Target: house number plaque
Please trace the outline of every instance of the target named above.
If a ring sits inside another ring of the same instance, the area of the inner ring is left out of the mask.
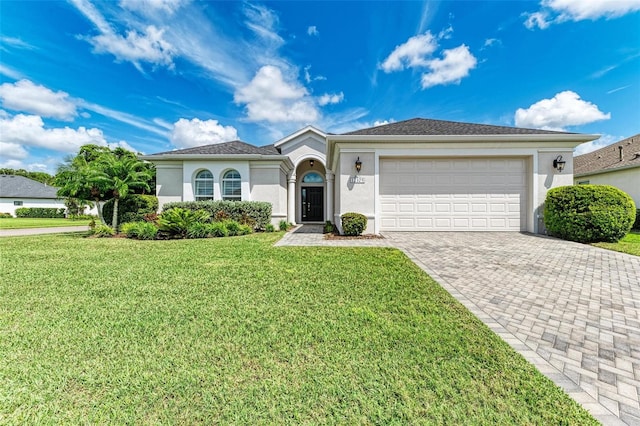
[[[363,177],[359,176],[351,176],[349,179],[349,183],[356,184],[363,184],[365,183],[365,179]]]

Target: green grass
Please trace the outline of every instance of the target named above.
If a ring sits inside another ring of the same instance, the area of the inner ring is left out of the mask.
[[[399,251],[391,249],[271,247],[281,233],[215,239],[155,241],[86,238],[70,234],[0,239],[0,423],[240,424],[598,424],[588,413],[510,348]]]
[[[48,218],[0,218],[0,229],[14,229],[37,228],[62,227],[71,226],[80,226],[89,224],[90,220],[85,220],[83,219],[79,220]]]
[[[633,231],[626,235],[623,239],[616,243],[595,243],[592,245],[599,247],[607,249],[625,253],[633,255],[640,256],[640,231]]]

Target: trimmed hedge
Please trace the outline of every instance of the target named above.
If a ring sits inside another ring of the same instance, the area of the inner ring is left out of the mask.
[[[367,224],[367,217],[359,213],[349,212],[345,213],[341,216],[341,222],[344,235],[351,236],[356,236],[361,235],[366,228]]]
[[[583,243],[600,242],[615,242],[621,239],[630,231],[636,217],[636,207],[631,197],[622,191],[614,187],[606,185],[577,185],[554,188],[548,191],[544,211],[544,224],[551,235],[564,239]]]
[[[65,218],[65,208],[40,208],[34,207],[30,208],[26,207],[22,207],[15,210],[16,217],[21,218]]]
[[[640,209],[636,209],[636,214],[635,221],[633,225],[633,229],[636,230],[640,230]]]
[[[262,230],[266,229],[267,224],[271,223],[272,209],[271,203],[254,201],[188,201],[186,202],[176,202],[168,203],[163,206],[163,212],[176,208],[188,209],[194,211],[199,210],[203,210],[209,213],[213,221],[218,221],[231,220],[249,226],[255,230]]]
[[[130,194],[127,197],[120,199],[118,206],[118,224],[143,221],[146,214],[156,213],[159,205],[157,197],[152,195]],[[113,215],[113,210],[114,200],[112,199],[104,204],[102,211],[104,219],[107,223],[111,223]]]

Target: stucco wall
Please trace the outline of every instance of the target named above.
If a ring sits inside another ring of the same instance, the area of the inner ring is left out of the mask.
[[[546,151],[538,153],[536,176],[537,187],[536,196],[536,201],[533,206],[534,212],[534,219],[537,223],[537,233],[546,233],[543,220],[543,214],[544,204],[548,190],[555,187],[564,186],[569,186],[573,184],[573,155],[572,151]],[[566,162],[564,170],[560,172],[553,168],[553,162],[560,154]]]
[[[59,200],[53,199],[45,199],[23,198],[0,198],[0,212],[5,213],[9,213],[13,216],[15,216],[15,210],[19,208],[66,208],[63,198]],[[14,206],[14,201],[22,201],[23,205],[19,206]]]
[[[326,144],[324,140],[321,140],[319,136],[310,134],[306,134],[284,144],[281,147],[282,154],[288,156],[294,165],[296,165],[304,159],[314,158],[324,163],[326,158]]]
[[[156,196],[158,197],[159,205],[159,210],[161,211],[164,204],[171,202],[182,201],[182,186],[183,170],[181,161],[177,161],[173,162],[162,162],[156,163]]]
[[[636,205],[636,208],[640,208],[640,168],[634,168],[591,175],[574,178],[574,183],[578,184],[587,180],[589,184],[610,185],[620,189],[630,195],[633,199]]]
[[[282,173],[279,162],[268,163],[260,162],[252,162],[250,165],[250,185],[251,199],[257,201],[264,201],[272,204],[272,224],[277,225],[281,219],[286,219],[287,212],[286,193],[286,178],[282,180]]]
[[[374,152],[341,152],[339,160],[339,171],[335,178],[336,182],[336,186],[339,186],[337,197],[339,201],[336,205],[336,223],[339,224],[341,215],[347,212],[356,212],[365,215],[368,219],[367,227],[364,233],[374,233],[375,225],[375,204],[376,198],[375,175],[376,170],[375,163],[376,160]],[[363,165],[359,174],[355,169],[355,163],[358,156]]]

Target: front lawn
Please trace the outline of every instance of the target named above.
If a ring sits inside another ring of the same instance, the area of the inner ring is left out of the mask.
[[[0,229],[13,229],[36,228],[62,227],[73,226],[85,226],[89,224],[90,220],[81,219],[76,220],[61,218],[0,218]]]
[[[244,424],[598,424],[588,413],[510,348],[399,251],[391,249],[271,247],[281,234],[257,234],[243,237],[197,240],[143,241],[120,239],[91,239],[76,235],[54,235],[0,239],[0,423]]]
[[[595,243],[592,245],[599,247],[607,249],[621,252],[633,255],[640,256],[640,231],[633,231],[626,235],[623,239],[616,243]]]

